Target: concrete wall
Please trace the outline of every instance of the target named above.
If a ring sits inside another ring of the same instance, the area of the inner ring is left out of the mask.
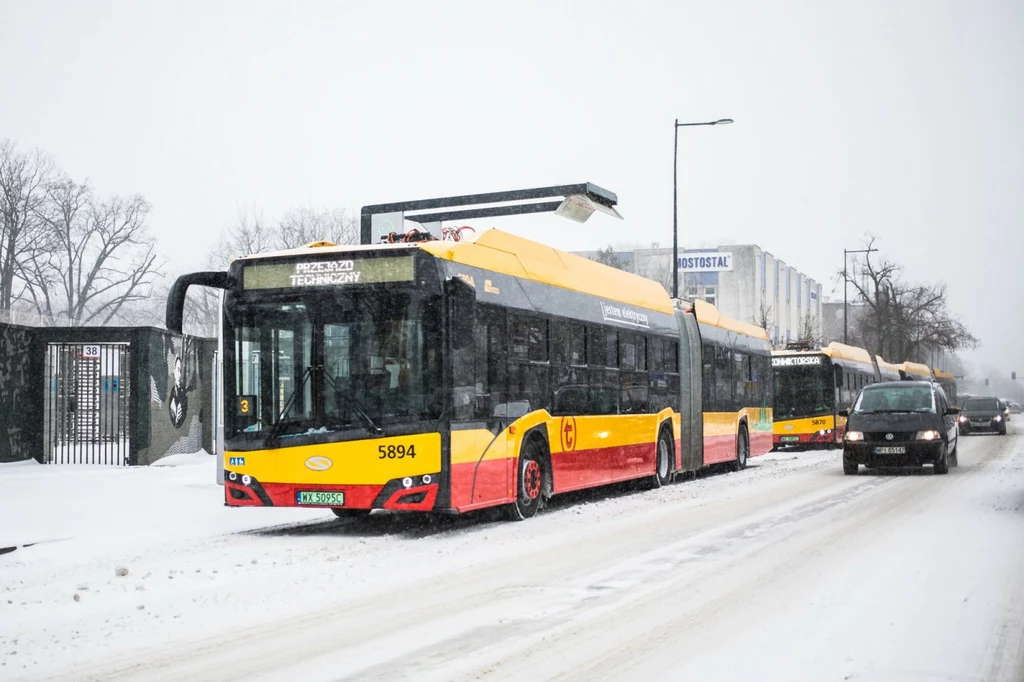
[[[129,376],[129,464],[149,464],[166,455],[204,450],[213,452],[213,357],[216,347],[216,340],[177,336],[156,328],[31,328],[0,323],[0,461],[47,460],[44,443],[47,345],[51,343],[129,343],[131,350],[131,366]]]
[[[42,354],[35,352],[33,329],[0,323],[0,462],[27,460],[38,455],[42,448],[42,393],[44,380],[42,372],[43,362]],[[38,428],[33,425],[35,420],[39,422]]]

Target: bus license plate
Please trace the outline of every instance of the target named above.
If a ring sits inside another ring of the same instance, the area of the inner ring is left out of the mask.
[[[905,446],[884,446],[880,447],[874,447],[874,453],[879,454],[905,454],[906,450]]]
[[[799,436],[782,436],[781,439],[782,442],[799,442],[800,439]]]
[[[301,491],[297,493],[297,505],[332,506],[344,506],[344,492]]]

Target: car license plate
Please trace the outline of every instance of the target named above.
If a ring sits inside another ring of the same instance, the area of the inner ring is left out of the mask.
[[[874,453],[879,454],[905,454],[906,450],[905,446],[882,446],[874,448]]]
[[[799,442],[799,436],[782,436],[781,439],[782,442]]]
[[[344,506],[344,492],[301,491],[297,493],[297,505],[330,506]]]
[[[989,425],[989,421],[981,421],[973,420],[970,422],[972,426],[980,426],[984,427]]]

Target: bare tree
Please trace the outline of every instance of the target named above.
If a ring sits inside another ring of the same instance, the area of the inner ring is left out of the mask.
[[[218,243],[207,257],[209,267],[224,269],[232,260],[252,254],[281,249],[275,228],[265,220],[262,211],[255,209],[240,211],[237,220],[224,231]]]
[[[292,209],[286,213],[277,225],[277,238],[282,248],[294,248],[311,243],[326,241],[336,244],[352,244],[357,241],[359,233],[358,221],[344,209],[318,209],[307,206]]]
[[[770,333],[773,326],[774,316],[774,311],[772,306],[767,303],[762,297],[758,308],[753,317],[752,322],[756,325],[764,329]]]
[[[0,310],[9,309],[14,301],[21,296],[19,279],[22,265],[48,249],[43,233],[43,225],[38,215],[39,208],[46,198],[46,191],[54,173],[54,165],[51,159],[41,151],[20,153],[12,141],[5,139],[0,141]]]
[[[358,221],[346,210],[305,206],[291,209],[278,221],[268,221],[261,210],[254,208],[240,211],[236,222],[225,230],[219,243],[207,256],[206,267],[212,270],[223,270],[235,259],[247,255],[300,247],[307,244],[326,241],[336,244],[355,244],[358,240],[359,230]],[[190,333],[198,335],[214,335],[220,310],[219,292],[205,287],[190,287],[184,311],[183,328]]]
[[[356,219],[343,209],[318,209],[311,207],[300,207],[289,210],[278,222],[267,221],[262,211],[255,208],[240,212],[236,222],[227,228],[217,246],[208,257],[208,266],[214,268],[224,268],[234,259],[248,255],[277,250],[297,248],[306,244],[325,241],[337,244],[352,244],[357,241],[359,232]]]
[[[641,276],[654,281],[662,285],[666,291],[671,294],[673,284],[670,266],[657,261],[654,259],[647,259],[647,264],[642,264],[639,258],[637,264],[637,273]]]
[[[599,249],[591,260],[595,261],[602,264],[619,269],[625,269],[622,263],[611,245],[610,245],[603,249]]]
[[[44,226],[49,250],[44,254],[36,254],[23,265],[27,293],[39,313],[75,326],[110,323],[124,318],[132,304],[147,299],[159,269],[153,238],[149,235],[146,223],[151,207],[141,195],[98,200],[88,186],[65,178],[49,183],[46,192],[46,199],[36,211]]]
[[[867,308],[859,323],[856,336],[863,340],[872,352],[897,362],[905,360],[927,362],[931,353],[937,351],[953,351],[977,347],[978,341],[963,324],[950,313],[946,304],[946,284],[926,285],[909,284],[900,278],[901,267],[887,258],[874,263],[867,252],[859,278],[847,275],[847,281],[855,288],[857,300]],[[872,248],[875,239],[869,236],[866,242],[866,248]]]
[[[800,317],[798,331],[798,341],[802,344],[817,347],[823,345],[824,340],[818,323],[814,316],[809,312],[805,312]]]

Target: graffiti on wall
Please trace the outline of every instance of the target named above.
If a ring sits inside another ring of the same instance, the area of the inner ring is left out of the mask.
[[[180,337],[165,333],[153,341],[155,347],[151,346],[151,382],[152,437],[147,459],[154,460],[167,455],[197,452],[204,447],[203,431],[204,415],[201,405],[190,405],[190,400],[202,385],[200,372],[201,362],[200,344],[192,337]]]
[[[31,330],[0,324],[0,462],[21,460],[42,455],[42,447],[31,434],[41,434],[41,430],[33,424],[33,408],[31,396],[34,387],[38,392],[42,387],[42,379],[34,378],[31,369],[31,357],[32,341]]]

